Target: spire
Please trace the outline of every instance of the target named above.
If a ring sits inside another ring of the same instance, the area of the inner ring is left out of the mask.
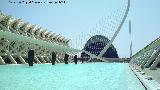
[[[131,20],[129,20],[129,29],[130,41],[130,59],[132,56],[132,44],[131,31]]]

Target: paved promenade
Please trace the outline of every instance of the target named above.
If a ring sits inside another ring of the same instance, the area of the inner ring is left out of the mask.
[[[160,68],[159,68],[156,70],[149,70],[149,68],[147,68],[143,70],[144,73],[145,71],[146,75],[154,77],[152,78],[155,79],[159,84],[160,82]]]

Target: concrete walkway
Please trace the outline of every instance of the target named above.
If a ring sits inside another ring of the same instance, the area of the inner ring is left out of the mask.
[[[149,70],[149,68],[145,68],[144,70],[141,70],[147,74],[145,75],[152,76],[154,80],[156,80],[160,85],[160,68],[157,68],[157,70]]]

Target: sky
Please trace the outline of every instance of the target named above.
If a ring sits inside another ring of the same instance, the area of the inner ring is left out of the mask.
[[[48,29],[48,31],[51,31],[71,39],[70,45],[71,47],[81,49],[89,38],[94,35],[103,33],[103,34],[107,37],[109,37],[106,30],[106,32],[97,33],[98,30],[93,30],[93,29],[99,21],[101,21],[106,17],[110,16],[111,17],[116,14],[116,10],[121,10],[126,4],[127,0],[65,0],[65,3],[61,3],[53,4],[47,2],[54,2],[58,0],[32,0],[35,1],[41,1],[46,3],[35,4],[35,3],[28,4],[22,3],[21,4],[17,3],[18,2],[24,1],[27,2],[31,0],[0,0],[0,10],[4,13],[8,15],[11,15],[18,19],[20,18],[21,19],[26,22],[29,22],[34,25],[40,26],[45,29]],[[160,26],[159,28],[160,20],[160,9],[159,11],[160,5],[160,0],[131,0],[131,5],[130,9],[129,14],[121,30],[116,38],[113,43],[113,44],[117,50],[119,57],[129,57],[130,53],[130,41],[132,38],[133,46],[133,54],[134,54],[160,36]],[[128,25],[130,19],[132,23],[132,32],[131,39],[129,35]],[[16,3],[11,3],[9,2],[16,2]]]

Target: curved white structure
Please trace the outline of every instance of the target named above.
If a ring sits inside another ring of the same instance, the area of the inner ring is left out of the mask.
[[[27,62],[27,56],[28,50],[32,49],[33,50],[35,51],[35,63],[41,64],[42,63],[50,63],[51,61],[51,53],[54,51],[57,55],[57,63],[64,62],[63,60],[64,54],[70,52],[74,52],[74,53],[79,50],[77,50],[69,47],[68,42],[69,44],[70,39],[69,39],[48,31],[47,30],[40,27],[37,27],[37,25],[33,25],[29,23],[24,22],[20,19],[12,18],[14,17],[6,15],[1,12],[0,13],[0,64],[10,64],[8,63],[17,64],[26,64]]]
[[[118,34],[122,27],[127,17],[129,11],[130,5],[130,0],[128,0],[128,3],[126,11],[124,16],[121,22],[116,31],[111,39],[108,43],[100,53],[97,57],[96,55],[90,53],[90,52],[83,50],[81,51],[84,52],[89,55],[90,55],[91,58],[96,58],[106,62],[107,61],[103,59],[102,56],[110,46]]]

